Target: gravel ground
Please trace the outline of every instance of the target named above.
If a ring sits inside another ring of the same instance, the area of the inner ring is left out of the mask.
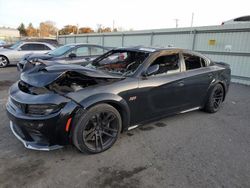
[[[10,130],[8,119],[5,112],[5,105],[8,94],[8,87],[19,78],[15,67],[0,69],[0,187],[98,187],[114,187],[118,188],[133,187],[193,187],[250,187],[250,87],[240,85],[232,84],[223,107],[217,114],[208,114],[201,111],[197,111],[166,118],[159,121],[148,124],[123,134],[114,146],[106,152],[95,155],[88,155],[79,153],[73,146],[67,146],[62,149],[49,152],[36,151],[25,149],[23,145],[14,137]]]

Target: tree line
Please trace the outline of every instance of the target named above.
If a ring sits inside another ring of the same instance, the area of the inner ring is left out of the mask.
[[[116,28],[112,29],[109,27],[105,27],[99,24],[97,27],[97,29],[95,30],[89,27],[79,27],[76,25],[67,25],[60,29],[59,29],[56,27],[54,22],[50,21],[46,21],[40,23],[38,28],[35,28],[31,22],[26,28],[22,22],[20,25],[17,29],[18,29],[21,36],[36,37],[48,37],[57,35],[57,31],[59,35],[79,34],[87,33],[91,33],[98,32],[96,33],[111,32],[116,32],[119,30]]]

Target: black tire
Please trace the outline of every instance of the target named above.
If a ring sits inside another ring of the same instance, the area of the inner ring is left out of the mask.
[[[110,148],[116,141],[121,131],[122,126],[122,122],[121,117],[119,113],[115,108],[110,105],[104,103],[102,104],[98,104],[92,107],[85,113],[78,114],[80,118],[76,123],[74,127],[73,134],[73,144],[82,152],[92,153],[93,154],[102,152]]]
[[[2,55],[0,55],[0,68],[4,68],[4,67],[8,66],[9,62],[8,58]]]
[[[224,89],[222,85],[220,84],[216,84],[211,91],[207,101],[205,105],[204,109],[206,112],[213,113],[217,112],[220,108],[224,98]]]

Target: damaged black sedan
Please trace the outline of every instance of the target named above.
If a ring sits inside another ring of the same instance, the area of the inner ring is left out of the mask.
[[[168,115],[182,113],[194,110],[201,109],[211,113],[217,112],[225,98],[230,82],[230,67],[224,63],[217,63],[198,53],[186,50],[169,48],[165,49],[134,47],[132,48],[120,48],[107,52],[86,66],[74,65],[53,65],[49,66],[41,63],[21,74],[20,80],[10,88],[7,106],[7,111],[10,121],[10,126],[13,133],[27,148],[41,150],[50,150],[62,147],[63,145],[72,144],[81,151],[86,151],[90,153],[98,153],[108,149],[115,143],[120,133],[129,130],[145,123]]]

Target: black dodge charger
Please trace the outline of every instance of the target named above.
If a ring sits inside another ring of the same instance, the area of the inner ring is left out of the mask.
[[[114,49],[102,55],[86,66],[67,64],[50,66],[40,63],[21,74],[20,80],[10,88],[7,106],[7,111],[10,121],[10,126],[13,133],[27,148],[41,150],[52,150],[67,144],[72,144],[82,152],[98,153],[108,149],[115,143],[120,133],[131,129],[146,123],[169,115],[183,113],[199,109],[212,113],[217,112],[225,98],[230,82],[230,67],[224,63],[214,62],[201,54],[187,50],[171,48],[165,49],[137,47]]]

